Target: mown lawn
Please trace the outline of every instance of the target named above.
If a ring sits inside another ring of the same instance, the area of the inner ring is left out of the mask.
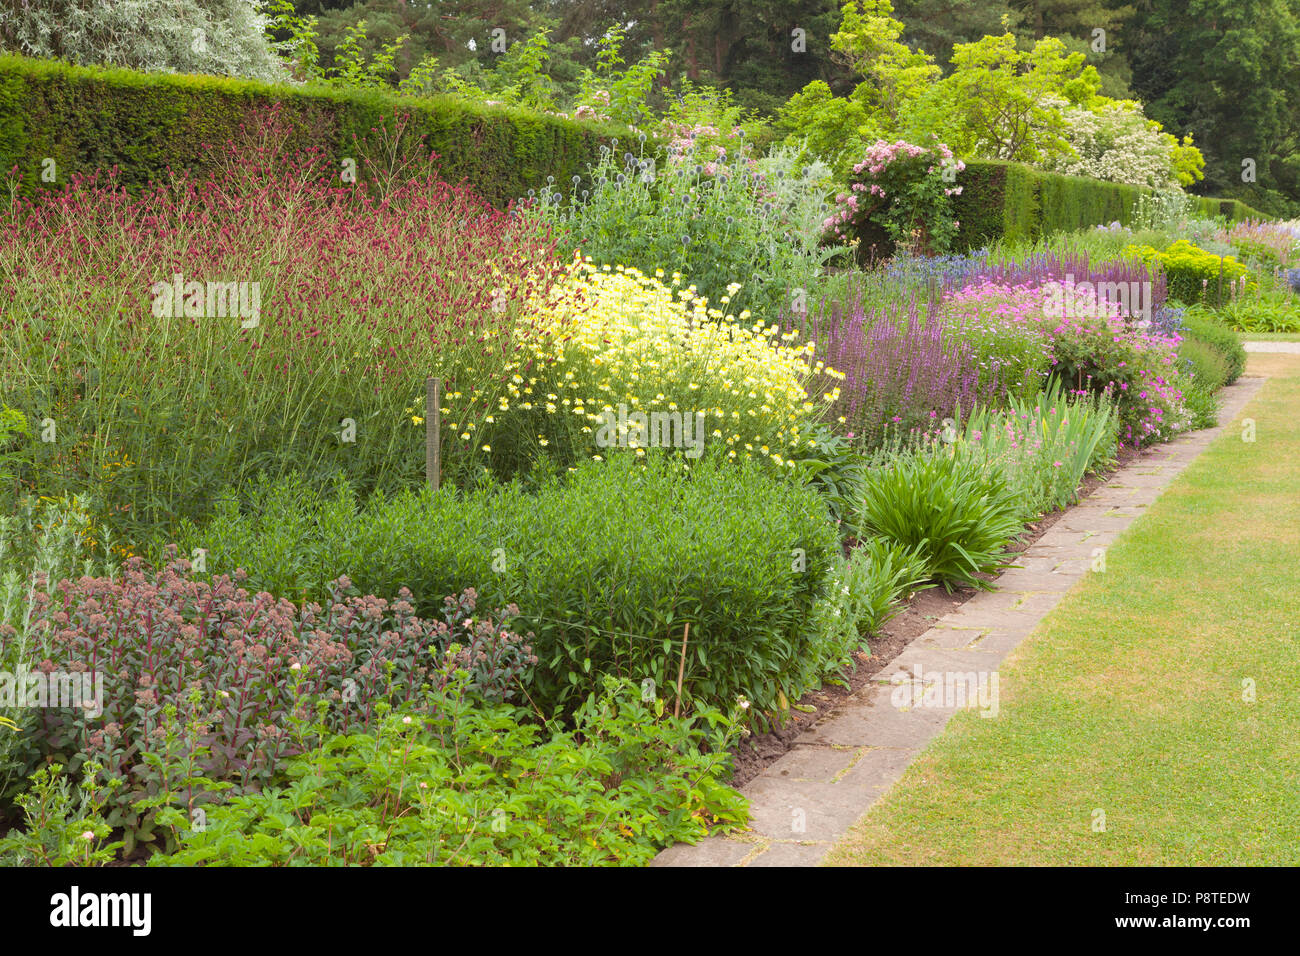
[[[1300,333],[1238,333],[1242,341],[1300,341]]]
[[[827,858],[828,865],[900,864],[1153,865],[1300,864],[1300,415],[1300,355],[1251,355],[1250,371],[1272,377],[1242,414],[1256,421],[1256,442],[1245,443],[1240,425],[1230,426],[1107,553],[1107,568],[1078,585],[1001,668],[1001,714],[984,720],[972,711],[959,713],[880,805],[856,825]],[[1095,828],[1096,810],[1104,811],[1104,830]]]

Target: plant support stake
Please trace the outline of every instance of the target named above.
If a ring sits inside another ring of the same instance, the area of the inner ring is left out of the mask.
[[[680,706],[684,674],[685,661],[687,646],[689,635],[689,621],[685,625],[679,668],[679,673],[676,688],[676,697],[674,705],[674,719],[680,715]]]
[[[428,377],[426,381],[425,421],[426,431],[426,477],[429,485],[436,493],[440,486],[440,402],[441,380],[435,377]]]

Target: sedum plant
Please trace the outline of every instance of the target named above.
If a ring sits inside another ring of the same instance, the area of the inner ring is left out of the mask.
[[[410,703],[450,665],[466,671],[468,690],[486,701],[510,701],[535,660],[526,639],[506,628],[517,608],[479,616],[473,590],[444,600],[442,620],[418,618],[405,590],[392,601],[360,594],[345,577],[331,583],[326,601],[298,606],[265,593],[251,594],[230,577],[219,576],[210,583],[192,578],[188,561],[173,561],[161,570],[147,571],[138,557],[128,561],[119,579],[86,577],[32,594],[30,630],[45,648],[39,671],[90,671],[96,675],[96,707],[49,707],[27,730],[22,743],[42,759],[57,759],[77,774],[88,760],[99,765],[112,792],[107,801],[107,823],[126,830],[127,850],[159,836],[154,810],[172,800],[155,801],[179,774],[187,780],[185,804],[203,800],[217,782],[245,793],[270,783],[282,761],[308,743],[291,732],[294,722],[308,719],[319,702],[326,705],[320,723],[329,732],[352,732],[371,726],[380,703]]]

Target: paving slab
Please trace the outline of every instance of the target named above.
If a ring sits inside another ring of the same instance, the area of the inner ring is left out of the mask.
[[[981,699],[954,698],[949,688],[965,693],[977,687],[980,673],[992,679],[1004,657],[1032,636],[1039,622],[1091,569],[1096,550],[1109,548],[1171,481],[1225,429],[1224,425],[1182,437],[1115,474],[1036,541],[994,583],[998,590],[978,594],[937,621],[857,693],[804,730],[789,751],[741,789],[752,804],[749,830],[727,837],[711,836],[694,846],[679,844],[660,852],[651,866],[815,866],[839,838],[901,777],[909,764],[944,727],[959,707],[955,701],[978,707]],[[1265,380],[1245,377],[1222,392],[1221,422],[1232,422]],[[994,719],[995,707],[982,711]]]

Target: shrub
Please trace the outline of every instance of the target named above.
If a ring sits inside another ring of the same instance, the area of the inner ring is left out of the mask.
[[[71,0],[46,0],[42,3],[0,6],[0,48],[21,51],[33,57],[56,58],[80,64],[109,64],[156,72],[240,76],[278,83],[287,79],[287,71],[272,50],[266,34],[267,18],[257,7],[242,0],[202,0],[180,5],[161,0],[130,0],[109,4],[85,4]]]
[[[357,143],[399,111],[411,117],[405,136],[437,155],[438,176],[451,184],[463,184],[499,208],[544,184],[550,174],[563,183],[596,158],[599,146],[627,132],[623,127],[601,123],[580,122],[518,108],[480,106],[452,96],[403,97],[384,91],[274,85],[242,80],[82,67],[0,53],[0,170],[19,169],[26,192],[42,189],[43,159],[54,159],[59,184],[116,167],[120,182],[133,189],[168,180],[170,170],[206,171],[221,167],[244,132],[268,108],[278,104],[296,131],[298,147],[321,149],[337,184],[346,158],[358,158]],[[226,144],[216,156],[207,149],[212,144]],[[202,117],[201,133],[196,130],[196,117]],[[430,170],[422,163],[418,170],[422,176]]]
[[[1213,348],[1221,354],[1226,363],[1226,374],[1223,384],[1228,385],[1233,384],[1245,370],[1247,356],[1239,336],[1230,328],[1226,326],[1216,313],[1203,307],[1195,307],[1187,310],[1184,316],[1185,329],[1187,336]]]
[[[505,628],[517,608],[476,618],[474,591],[445,599],[442,622],[417,618],[406,591],[394,601],[359,594],[344,577],[332,585],[325,604],[296,605],[265,593],[251,594],[223,575],[208,583],[190,578],[188,561],[173,561],[163,570],[146,574],[138,557],[128,562],[121,579],[83,577],[75,582],[62,582],[54,595],[42,587],[33,594],[31,629],[46,640],[47,658],[37,668],[44,673],[93,673],[98,707],[50,707],[43,710],[25,742],[42,757],[57,759],[75,773],[88,758],[101,766],[110,794],[108,823],[127,832],[127,850],[158,835],[153,813],[141,813],[135,805],[167,788],[169,768],[160,750],[171,751],[205,781],[222,781],[245,793],[271,781],[281,760],[303,748],[291,725],[308,719],[321,701],[320,719],[331,732],[359,731],[372,724],[378,703],[408,703],[419,698],[421,685],[438,683],[449,667],[465,669],[471,690],[483,700],[507,700],[535,658],[525,641]],[[193,733],[173,747],[164,710],[180,706],[192,721]],[[187,790],[185,796],[191,809],[201,795]],[[205,759],[194,764],[201,743]]]
[[[952,217],[949,196],[961,193],[962,187],[954,185],[956,173],[966,168],[942,142],[924,146],[902,142],[878,141],[866,149],[864,158],[853,166],[848,191],[837,195],[838,209],[822,223],[827,232],[842,240],[859,238],[859,261],[868,254],[889,254],[896,248],[929,253],[946,253],[954,240],[958,224]],[[885,240],[879,250],[871,249],[873,236]]]
[[[859,497],[861,481],[866,469],[866,460],[854,450],[853,439],[833,430],[827,424],[817,423],[811,430],[807,445],[792,460],[791,475],[807,483],[816,490],[826,504],[834,521],[839,524],[849,517]]]
[[[1063,319],[1052,329],[1053,377],[1067,389],[1107,396],[1115,405],[1119,419],[1121,440],[1130,446],[1140,446],[1153,442],[1166,441],[1187,425],[1181,390],[1175,379],[1177,337],[1170,338],[1159,331],[1129,324],[1116,315],[1095,318]]]
[[[1108,394],[1118,410],[1123,440],[1133,445],[1167,438],[1183,426],[1180,391],[1171,378],[1177,337],[1143,319],[1154,304],[1157,315],[1164,297],[1161,283],[1147,278],[1145,267],[1108,263],[1092,271],[1086,258],[1043,256],[1024,264],[989,263],[987,280],[946,296],[941,307],[951,325],[984,328],[996,347],[990,354],[1009,365],[1013,382],[1019,369],[1028,368],[1021,381],[1036,385],[1033,342],[1048,352],[1047,372],[1069,390]],[[1009,392],[1010,397],[1026,397],[1031,391],[1023,388]],[[1131,292],[1140,290],[1140,307]]]
[[[1220,388],[1226,383],[1229,373],[1229,360],[1220,349],[1194,336],[1189,336],[1183,340],[1178,349],[1178,356],[1182,370],[1198,389],[1212,393]]]
[[[960,250],[980,247],[998,239],[1035,241],[1055,233],[1115,222],[1149,227],[1151,219],[1143,226],[1138,204],[1153,194],[1140,187],[1042,171],[1016,162],[970,159],[956,181],[963,191],[954,197],[952,213],[961,225],[953,248]],[[1240,201],[1192,197],[1195,211],[1208,218],[1223,216],[1232,222],[1263,216]],[[1145,214],[1163,221],[1168,213],[1177,221],[1189,214],[1182,199],[1175,198],[1172,209],[1158,211],[1149,205]],[[1178,198],[1182,193],[1165,194]]]
[[[185,549],[205,547],[208,571],[224,574],[243,567],[254,586],[316,600],[328,581],[344,573],[362,590],[386,594],[407,586],[418,614],[435,610],[442,595],[474,585],[484,603],[518,605],[540,663],[528,694],[545,711],[570,708],[598,687],[602,674],[652,681],[660,688],[676,685],[684,624],[691,624],[684,683],[694,700],[721,706],[743,694],[760,711],[775,711],[780,693],[793,700],[806,689],[793,683],[809,652],[808,618],[825,589],[838,538],[815,491],[750,462],[730,463],[713,454],[692,465],[651,453],[643,460],[623,455],[604,462],[582,462],[563,480],[549,480],[531,495],[517,482],[505,486],[408,492],[359,504],[346,485],[326,499],[291,481],[253,489],[246,512],[230,501],[204,529],[193,528],[182,538]]]
[[[1231,256],[1218,256],[1195,246],[1185,239],[1179,239],[1162,252],[1148,246],[1128,248],[1126,252],[1150,264],[1158,264],[1166,274],[1170,296],[1186,304],[1194,304],[1202,301],[1214,305],[1223,304],[1232,295],[1239,281],[1248,289],[1256,285],[1250,275],[1248,268]]]
[[[821,247],[818,231],[807,227],[823,210],[830,172],[821,164],[799,167],[792,149],[755,161],[744,144],[736,151],[692,145],[679,152],[671,148],[663,165],[641,145],[620,153],[617,140],[587,173],[563,184],[569,195],[567,203],[556,186],[542,189],[533,213],[560,230],[570,246],[597,264],[625,264],[648,274],[660,269],[680,276],[714,304],[733,295],[734,306],[771,320],[805,288],[837,250]],[[737,280],[743,281],[742,289],[727,291]]]
[[[873,470],[866,479],[859,524],[865,534],[880,536],[907,548],[916,548],[923,558],[927,578],[943,584],[950,591],[954,585],[988,589],[990,585],[978,575],[992,573],[1010,565],[1003,548],[1021,529],[1020,504],[1000,469],[956,449],[922,447],[905,452],[888,465]]]
[[[814,635],[818,661],[851,663],[852,655],[866,647],[866,638],[876,633],[882,624],[895,614],[900,603],[929,578],[922,546],[907,548],[886,538],[872,537],[860,542],[847,556],[837,555],[829,596],[817,605],[810,626]],[[809,675],[814,678],[824,676],[818,673]]]
[[[150,858],[155,866],[486,865],[643,865],[663,846],[679,841],[694,842],[710,832],[742,826],[747,817],[745,799],[724,784],[729,761],[725,748],[739,712],[705,711],[686,719],[666,716],[663,699],[646,702],[636,684],[606,680],[578,713],[575,730],[566,732],[518,723],[510,708],[462,708],[446,692],[419,710],[388,715],[371,734],[325,738],[316,749],[285,764],[288,785],[237,799],[209,811],[205,828],[186,833],[178,853]]]

